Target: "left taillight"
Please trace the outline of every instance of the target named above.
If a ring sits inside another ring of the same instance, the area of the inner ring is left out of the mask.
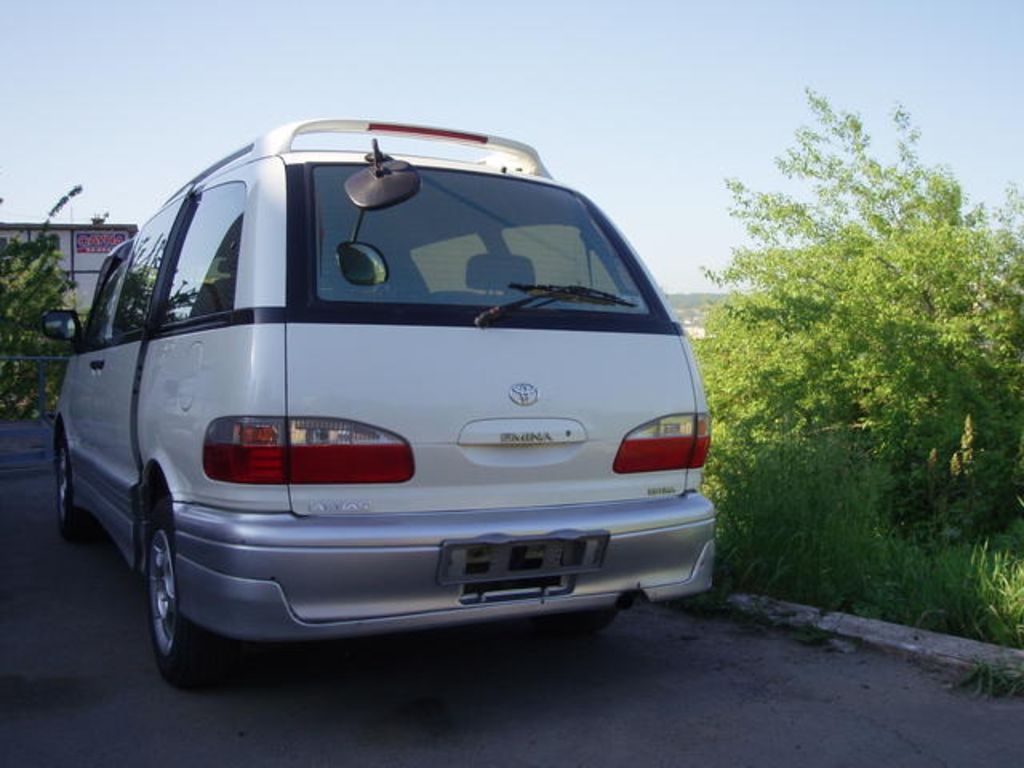
[[[292,483],[398,483],[410,479],[415,472],[411,445],[398,435],[372,426],[347,420],[318,418],[298,418],[290,420],[290,475]]]
[[[283,418],[229,417],[214,420],[207,428],[203,448],[203,464],[205,473],[212,479],[238,483],[261,484],[287,484],[287,465],[286,424]]]
[[[412,447],[399,435],[364,424],[347,420],[324,418],[299,418],[291,419],[248,417],[229,417],[214,420],[207,429],[203,451],[204,472],[212,479],[235,483],[278,484],[389,483],[404,482],[414,475]]]
[[[695,414],[675,414],[663,417],[644,424],[627,434],[620,446],[613,465],[614,472],[622,474],[682,469],[694,469],[704,467],[710,443],[710,418],[707,413]]]

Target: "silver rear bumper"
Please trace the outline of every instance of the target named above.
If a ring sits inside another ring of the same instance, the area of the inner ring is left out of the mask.
[[[199,625],[231,638],[271,641],[342,637],[613,606],[624,593],[640,592],[654,602],[709,590],[714,556],[714,508],[698,493],[664,499],[535,508],[390,515],[299,517],[289,514],[234,513],[181,503],[174,504],[179,591],[182,612]],[[496,595],[495,600],[466,604],[462,584],[439,584],[438,567],[443,542],[498,535],[525,539],[597,529],[610,534],[600,570],[572,575],[567,594]]]

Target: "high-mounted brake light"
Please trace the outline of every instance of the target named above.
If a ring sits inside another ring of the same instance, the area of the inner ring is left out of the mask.
[[[479,143],[484,144],[488,143],[488,136],[449,130],[410,125],[383,123],[368,123],[367,132],[383,132],[400,134],[426,136]]]
[[[211,479],[239,483],[279,484],[388,483],[404,482],[414,475],[413,451],[407,442],[395,434],[356,422],[338,419],[316,418],[291,419],[247,417],[229,417],[214,420],[207,429],[203,454],[204,471]]]
[[[693,469],[704,467],[710,443],[710,418],[708,414],[674,414],[647,423],[627,434],[620,446],[613,465],[614,471],[620,474],[681,469]]]

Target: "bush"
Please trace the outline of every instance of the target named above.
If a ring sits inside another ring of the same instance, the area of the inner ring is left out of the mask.
[[[939,535],[970,542],[1000,530],[1021,514],[1015,499],[1024,493],[1024,233],[1024,203],[1013,193],[998,216],[968,205],[959,184],[946,169],[925,167],[914,154],[918,135],[903,112],[895,113],[896,159],[889,163],[872,156],[870,139],[857,115],[834,111],[825,99],[810,93],[809,101],[818,125],[797,131],[796,145],[777,161],[794,194],[759,193],[733,180],[734,215],[746,225],[750,244],[736,250],[731,264],[713,278],[736,291],[709,312],[706,338],[697,347],[718,432],[747,444],[787,443],[822,432],[856,433],[869,461],[887,474],[882,504],[899,530],[924,540]]]

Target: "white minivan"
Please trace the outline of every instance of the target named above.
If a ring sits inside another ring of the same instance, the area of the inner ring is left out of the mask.
[[[68,539],[82,538],[98,520],[132,567],[146,574],[151,635],[159,670],[174,685],[195,686],[221,677],[243,642],[340,638],[523,616],[556,631],[595,631],[638,597],[660,602],[709,589],[714,557],[714,508],[698,491],[710,438],[706,401],[690,345],[650,276],[617,230],[585,196],[551,180],[533,148],[497,137],[417,126],[315,119],[273,130],[191,180],[126,244],[108,257],[84,328],[72,312],[48,312],[43,330],[74,345],[55,422],[60,531]],[[409,137],[472,147],[487,154],[481,161],[385,155],[377,144]],[[359,151],[309,149],[313,135],[349,134]]]

